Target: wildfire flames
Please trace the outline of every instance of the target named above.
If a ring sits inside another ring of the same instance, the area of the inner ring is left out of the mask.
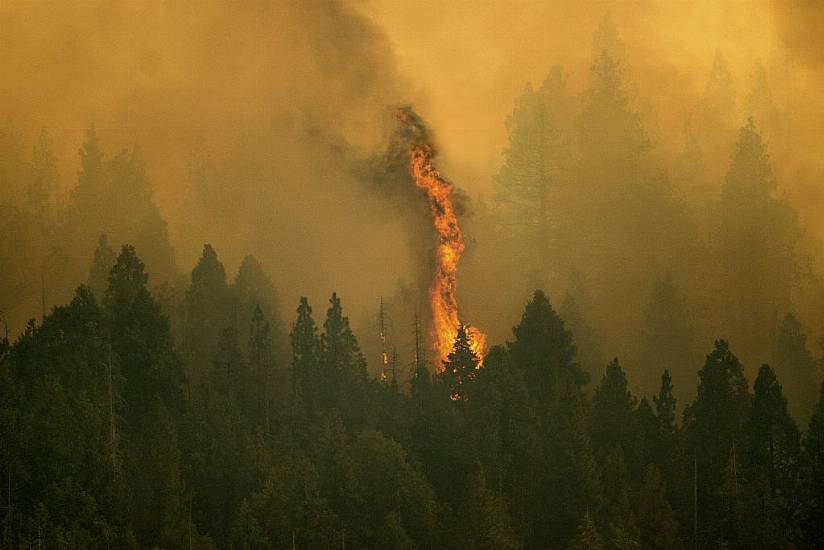
[[[434,224],[439,237],[436,253],[436,270],[430,288],[430,300],[433,318],[434,348],[441,361],[437,366],[440,371],[443,362],[451,352],[461,321],[459,316],[456,292],[457,264],[465,247],[463,237],[450,196],[454,187],[452,183],[442,177],[432,165],[432,151],[430,147],[417,145],[411,150],[410,171],[417,186],[426,192]],[[473,327],[467,326],[467,332],[470,338],[472,349],[479,358],[483,358],[486,342],[486,335]]]

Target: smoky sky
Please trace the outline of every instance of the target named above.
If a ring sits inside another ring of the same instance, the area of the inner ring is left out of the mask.
[[[764,65],[775,103],[786,113],[788,143],[776,151],[775,175],[780,189],[800,212],[812,244],[824,234],[818,213],[824,205],[822,135],[824,101],[816,91],[824,78],[821,37],[822,9],[813,2],[676,1],[468,2],[369,0],[350,2],[319,1],[77,2],[0,2],[0,116],[17,128],[28,148],[43,126],[50,132],[65,191],[75,186],[79,164],[77,153],[85,129],[94,123],[107,156],[138,143],[143,151],[157,204],[167,221],[179,268],[188,273],[206,241],[212,243],[232,275],[246,253],[258,255],[280,290],[285,314],[290,315],[299,294],[307,294],[320,309],[333,289],[339,292],[355,317],[406,282],[420,282],[420,242],[431,234],[431,226],[416,228],[404,211],[375,189],[374,172],[366,168],[384,155],[395,131],[393,112],[400,105],[412,105],[427,123],[439,150],[438,167],[468,197],[465,218],[468,245],[458,287],[473,322],[502,339],[512,324],[522,296],[502,290],[485,276],[494,251],[484,247],[491,230],[478,226],[471,212],[494,204],[494,179],[507,141],[504,121],[527,82],[539,86],[553,65],[563,65],[571,95],[580,94],[587,84],[595,34],[606,17],[618,29],[627,69],[627,87],[664,165],[682,152],[684,127],[703,92],[716,50],[728,59],[737,96],[735,119],[744,122],[749,81],[756,60]],[[190,171],[197,158],[206,158],[212,200],[206,208],[192,196]]]

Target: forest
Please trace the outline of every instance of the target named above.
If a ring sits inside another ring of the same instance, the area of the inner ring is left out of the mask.
[[[181,3],[0,3],[0,208],[0,548],[560,550],[824,548],[824,228],[820,223],[824,62],[814,29],[824,9],[702,1],[694,6],[581,3],[435,6],[276,0],[235,5],[204,0],[197,11]],[[529,36],[532,49],[514,45]]]

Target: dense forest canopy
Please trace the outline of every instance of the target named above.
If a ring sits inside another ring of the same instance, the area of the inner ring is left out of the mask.
[[[824,253],[820,85],[824,80],[823,10],[811,4],[637,3],[455,3],[221,2],[197,3],[0,3],[0,493],[0,548],[524,548],[820,548],[824,539]],[[462,308],[449,353],[436,350],[430,282],[442,265],[444,234],[459,235],[456,282]],[[441,173],[431,181],[451,193],[446,234],[433,219],[444,207],[413,182],[408,158],[417,146]],[[489,336],[489,348],[476,345],[481,330]]]

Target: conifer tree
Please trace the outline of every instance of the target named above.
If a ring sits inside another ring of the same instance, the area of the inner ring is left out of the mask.
[[[81,170],[76,187],[74,191],[74,199],[79,202],[87,201],[96,196],[101,196],[103,193],[103,156],[96,133],[94,125],[91,125],[85,134],[84,141],[78,152],[81,162]]]
[[[366,419],[369,410],[366,405],[366,387],[368,380],[365,360],[353,332],[350,327],[348,317],[343,315],[340,298],[333,292],[330,302],[320,342],[321,362],[322,366],[317,382],[324,403],[328,406],[335,406],[339,409],[348,425],[361,425]]]
[[[584,517],[583,522],[578,526],[575,536],[567,547],[568,550],[606,550],[607,546],[602,536],[598,531],[595,525],[592,515],[588,511]]]
[[[641,546],[646,549],[655,550],[683,550],[684,546],[679,534],[679,527],[672,509],[667,498],[667,492],[660,471],[653,464],[647,468],[644,481],[638,493],[637,513]]]
[[[585,316],[582,310],[582,306],[571,293],[567,291],[559,309],[559,314],[570,331],[576,346],[577,354],[582,369],[591,381],[599,379],[595,373],[599,372],[606,360],[602,356],[601,347],[598,336]]]
[[[509,218],[522,231],[516,236],[526,239],[534,249],[538,264],[534,267],[547,276],[545,261],[549,253],[551,229],[551,197],[560,180],[568,177],[565,173],[568,169],[565,163],[569,129],[569,97],[565,87],[565,79],[562,67],[554,66],[540,89],[535,91],[530,83],[516,100],[513,112],[505,121],[510,142],[504,152],[504,163],[496,177],[501,201],[510,207]]]
[[[633,485],[631,475],[627,467],[621,447],[613,447],[607,451],[600,460],[600,485],[603,498],[602,505],[597,515],[614,546],[629,547],[639,539],[638,527],[632,505],[631,492]]]
[[[93,261],[87,279],[87,285],[97,297],[102,298],[108,285],[109,274],[115,263],[116,258],[116,254],[109,244],[107,234],[102,234],[98,241],[98,245],[95,251]]]
[[[712,182],[721,181],[735,143],[736,116],[735,93],[734,85],[727,60],[721,51],[716,49],[702,97],[690,114],[685,130],[687,147],[685,153],[691,164],[691,169],[695,172],[689,182],[692,193],[701,196],[718,191]]]
[[[162,400],[155,397],[152,401],[143,424],[145,428],[139,440],[140,448],[133,451],[140,456],[130,469],[132,486],[135,490],[135,519],[137,535],[143,545],[147,547],[182,547],[186,538],[186,521],[184,500],[186,492],[183,477],[182,455],[179,449],[175,425]]]
[[[232,314],[228,287],[226,281],[225,270],[212,245],[205,244],[200,258],[191,273],[191,283],[183,299],[181,307],[182,325],[182,339],[183,357],[186,363],[189,383],[196,387],[206,381],[206,370],[215,354],[220,335],[227,326],[234,325],[235,318]]]
[[[228,396],[239,404],[245,405],[245,410],[250,409],[250,392],[253,382],[248,375],[248,366],[241,350],[238,335],[232,324],[224,328],[220,336],[213,362],[212,381],[213,388]]]
[[[799,451],[799,433],[787,409],[787,402],[774,371],[767,365],[762,365],[754,384],[754,397],[749,418],[744,428],[746,447],[745,461],[759,475],[767,480],[771,498],[788,495],[793,488]]]
[[[778,129],[779,119],[779,113],[773,101],[772,96],[768,82],[766,70],[760,58],[754,63],[751,74],[747,105],[748,115],[753,117],[756,123],[766,131],[771,137],[775,137],[775,133]]]
[[[139,426],[145,412],[155,396],[160,396],[166,406],[173,411],[180,411],[182,406],[183,371],[174,350],[169,321],[162,313],[159,305],[150,294],[147,287],[148,279],[143,263],[137,256],[133,247],[125,244],[110,273],[109,282],[103,302],[109,321],[111,347],[126,379],[124,393],[132,426]]]
[[[460,543],[463,548],[474,550],[519,550],[522,546],[512,528],[510,518],[500,497],[487,487],[483,468],[480,464],[476,463],[468,474],[460,509],[457,514],[457,528],[460,534]]]
[[[776,185],[763,141],[751,118],[741,130],[733,158],[727,173],[720,204],[721,217],[718,232],[721,296],[723,300],[722,321],[732,339],[739,344],[748,358],[762,360],[771,354],[770,343],[778,328],[779,316],[790,309],[792,288],[798,261],[796,245],[801,235],[796,212],[786,200],[775,195]]]
[[[711,545],[723,540],[729,540],[729,535],[737,530],[734,512],[736,508],[731,489],[738,484],[738,466],[741,444],[741,429],[749,414],[751,399],[741,365],[736,356],[732,354],[726,341],[718,340],[700,372],[697,399],[685,412],[685,428],[690,450],[695,458],[695,468],[697,472],[698,540],[701,545]]]
[[[263,316],[269,324],[272,334],[273,353],[279,358],[286,355],[288,344],[280,315],[280,301],[271,279],[259,261],[253,255],[248,255],[242,261],[232,286],[233,299],[236,303],[235,313],[240,320],[247,320],[253,317],[256,308],[260,308]]]
[[[787,402],[773,370],[766,364],[760,368],[754,386],[754,397],[750,414],[744,427],[741,450],[741,460],[747,482],[742,494],[744,512],[740,520],[743,526],[741,536],[747,545],[785,546],[789,541],[790,523],[797,477],[799,454],[799,433],[787,410]]]
[[[297,312],[297,318],[292,327],[290,334],[292,353],[292,393],[295,398],[311,410],[320,405],[317,385],[320,374],[319,364],[320,358],[320,343],[311,308],[306,297],[301,297]]]
[[[785,316],[777,336],[772,355],[772,363],[778,377],[782,380],[785,392],[789,398],[789,409],[797,423],[802,426],[808,423],[816,404],[819,379],[817,368],[817,363],[807,348],[807,337],[797,317],[793,313],[789,313]]]
[[[529,515],[533,528],[525,542],[525,546],[538,545],[547,540],[569,541],[574,534],[573,526],[589,508],[598,506],[599,489],[597,468],[587,433],[587,404],[581,388],[587,379],[575,361],[575,349],[570,334],[542,291],[536,291],[526,306],[520,322],[513,330],[515,340],[507,344],[512,361],[521,372],[539,423],[536,436],[547,442],[564,441],[564,445],[543,445],[540,466],[535,466],[532,496],[529,501]]]
[[[674,470],[679,458],[677,454],[677,447],[680,441],[678,427],[676,423],[676,399],[673,394],[673,385],[668,370],[664,370],[661,379],[661,386],[657,395],[653,397],[655,408],[655,415],[657,422],[657,437],[652,449],[652,461],[663,474],[669,477],[674,475]]]
[[[470,386],[475,379],[478,366],[480,360],[472,349],[468,334],[465,326],[460,324],[451,352],[443,363],[443,369],[441,376],[448,386],[451,399],[455,401],[463,401],[467,399],[471,391]]]
[[[814,547],[824,540],[824,382],[820,388],[819,399],[803,441],[803,464],[800,493],[801,504],[800,519],[801,541],[810,547]]]
[[[30,209],[44,231],[52,231],[59,220],[63,204],[60,188],[60,178],[57,168],[57,162],[52,152],[50,140],[45,128],[43,128],[33,149],[32,176],[27,192],[27,201]]]
[[[636,401],[629,391],[626,376],[616,357],[607,367],[593,398],[592,426],[591,430],[593,447],[598,455],[603,457],[617,449],[622,452],[631,450],[634,443],[633,424],[633,412],[635,408]]]
[[[249,359],[253,374],[255,400],[257,404],[257,416],[268,429],[271,418],[272,400],[274,393],[274,383],[272,359],[272,340],[270,324],[266,320],[260,307],[256,305],[250,325],[250,334],[248,347],[249,351]]]
[[[656,413],[662,433],[667,434],[674,434],[676,430],[676,405],[677,401],[673,394],[673,389],[672,378],[666,368],[661,375],[661,383],[658,395],[653,397]]]
[[[534,395],[552,395],[555,382],[564,376],[576,384],[583,384],[588,379],[575,361],[576,348],[571,335],[543,292],[537,289],[523,311],[520,323],[513,330],[516,339],[507,345],[514,359],[523,369],[528,387]]]
[[[694,334],[685,304],[671,276],[668,272],[664,277],[656,280],[647,306],[646,317],[639,342],[639,360],[643,369],[640,383],[644,392],[654,392],[658,385],[658,374],[662,369],[668,369],[671,376],[678,376],[674,386],[679,387],[682,391],[693,384],[694,374],[693,362],[697,358],[694,348]]]

